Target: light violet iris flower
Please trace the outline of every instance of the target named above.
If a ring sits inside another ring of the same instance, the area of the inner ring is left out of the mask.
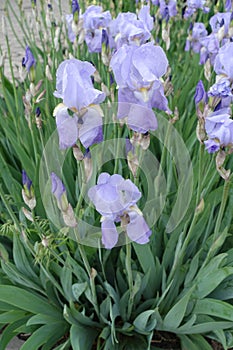
[[[85,33],[85,41],[88,47],[89,52],[101,52],[102,48],[102,33],[104,30],[107,34],[108,32],[108,28],[112,19],[110,12],[108,11],[103,12],[103,10],[101,6],[97,6],[91,5],[86,10],[82,16],[81,16],[83,20],[83,26]]]
[[[26,68],[28,72],[30,72],[31,68],[36,65],[36,61],[34,56],[29,46],[27,46],[25,51],[25,55],[22,60],[22,66]]]
[[[94,88],[91,78],[91,76],[95,71],[94,66],[88,62],[84,62],[76,59],[71,59],[63,61],[58,68],[56,76],[56,91],[54,92],[54,96],[63,99],[63,104],[59,104],[54,111],[58,131],[60,148],[63,149],[73,146],[76,142],[79,139],[86,149],[94,143],[102,141],[102,111],[98,105],[105,99],[105,94],[102,92]],[[71,117],[68,109],[74,113]]]
[[[141,45],[145,43],[150,39],[151,35],[151,31],[153,28],[154,22],[149,10],[149,6],[143,6],[137,15],[133,13],[129,12],[125,13],[119,13],[116,19],[111,22],[109,27],[110,37],[113,38],[115,47],[118,49],[125,44],[130,45]]]
[[[168,102],[164,94],[164,89],[160,78],[166,73],[168,66],[168,61],[165,53],[160,46],[156,46],[151,43],[147,43],[138,47],[134,45],[123,45],[113,56],[110,65],[113,71],[116,82],[118,86],[118,101],[119,105],[118,112],[118,118],[122,118],[127,117],[128,126],[133,130],[140,133],[144,133],[157,128],[157,122],[152,108],[156,108],[170,112],[169,111]]]
[[[231,42],[226,44],[220,48],[217,55],[215,59],[214,68],[214,69],[217,74],[222,74],[226,76],[232,83],[233,79],[233,42]]]
[[[101,173],[95,186],[91,187],[88,192],[88,196],[94,205],[96,209],[102,216],[101,222],[102,238],[102,242],[106,249],[111,249],[116,245],[118,240],[118,234],[115,222],[120,222],[125,226],[128,237],[132,240],[140,244],[144,244],[148,243],[151,232],[141,212],[135,203],[141,198],[141,193],[135,185],[129,179],[125,180],[121,175],[115,174],[111,176],[107,173]]]
[[[205,120],[205,129],[208,137],[208,141],[204,141],[206,148],[209,153],[213,153],[217,151],[222,147],[225,147],[233,144],[233,121],[230,117],[230,108],[224,108],[210,114]]]

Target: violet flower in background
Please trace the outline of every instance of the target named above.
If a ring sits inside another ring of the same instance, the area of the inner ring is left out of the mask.
[[[32,181],[27,175],[26,171],[24,170],[22,170],[22,183],[25,190],[26,191],[28,192],[26,193],[30,193],[32,189]]]
[[[204,141],[206,148],[209,153],[213,153],[217,151],[222,147],[226,147],[233,144],[233,121],[230,117],[230,108],[224,108],[219,110],[212,113],[205,118],[205,129],[209,140]]]
[[[208,99],[204,86],[202,80],[200,80],[197,85],[196,88],[195,93],[194,100],[196,107],[201,103],[202,103],[206,104]]]
[[[160,13],[163,19],[165,19],[167,21],[172,17],[176,16],[177,14],[177,10],[176,6],[177,4],[176,0],[167,0],[169,1],[164,0],[160,0]]]
[[[230,0],[225,0],[225,10],[226,12],[231,11],[232,11],[232,1]]]
[[[110,12],[108,11],[103,12],[103,10],[101,6],[95,6],[93,5],[88,7],[82,16],[83,20],[83,27],[85,31],[85,41],[88,47],[89,52],[101,52],[102,48],[102,31],[105,30],[108,32],[108,27],[112,19]]]
[[[150,130],[155,130],[157,127],[157,122],[152,109],[154,107],[162,110],[169,111],[168,102],[164,94],[163,86],[160,78],[166,73],[168,66],[168,60],[162,48],[151,43],[147,43],[138,47],[134,45],[123,45],[113,56],[110,65],[113,71],[118,88],[118,101],[119,105],[118,114],[118,118],[123,118],[127,117],[127,123],[132,130],[142,133],[145,133]]]
[[[77,11],[79,14],[80,8],[78,1],[79,0],[72,0],[71,7],[72,5],[72,12],[73,16]]]
[[[202,23],[196,22],[198,23],[194,23],[191,33],[187,39],[186,42],[185,51],[189,51],[191,49],[194,51],[192,52],[198,53],[200,52],[202,45],[200,41],[200,39],[201,39],[207,36],[208,33],[206,29],[204,24]]]
[[[66,210],[68,206],[68,202],[67,197],[66,190],[64,185],[60,178],[53,172],[52,172],[50,176],[51,178],[52,190],[51,190],[55,197],[56,198],[59,209],[64,211]]]
[[[136,204],[136,202],[140,199],[141,194],[137,187],[129,179],[125,180],[121,175],[115,174],[111,176],[107,173],[101,173],[98,179],[97,185],[90,188],[88,192],[88,196],[94,205],[96,209],[102,216],[101,222],[102,236],[102,242],[107,249],[111,249],[117,244],[118,238],[118,233],[114,222],[121,222],[126,229],[126,233],[131,240],[141,244],[145,244],[149,242],[149,238],[151,234],[151,231],[148,226]]]
[[[22,66],[26,68],[29,73],[31,69],[31,68],[35,66],[36,65],[36,61],[32,52],[29,46],[27,46],[25,51],[25,55],[22,60]]]
[[[71,40],[69,41],[73,43],[76,37],[76,35],[73,30],[72,27],[73,18],[73,14],[67,14],[65,18],[66,18],[66,21],[68,33],[68,39]]]
[[[72,207],[68,201],[65,187],[63,183],[59,177],[53,172],[52,172],[50,176],[52,188],[51,191],[55,197],[57,202],[57,205],[60,210],[65,224],[69,227],[75,227],[77,226],[77,222],[75,218],[74,212]]]
[[[22,181],[23,187],[22,192],[22,196],[25,204],[32,210],[35,208],[36,204],[36,200],[32,183],[31,179],[29,178],[25,170],[22,170]]]
[[[222,28],[223,30],[223,32],[221,36],[227,35],[228,33],[229,28],[231,20],[231,12],[227,12],[229,13],[218,13],[211,17],[209,22],[213,33],[219,33]]]
[[[106,48],[109,47],[109,37],[108,33],[106,29],[102,29],[102,34],[101,43],[105,45]]]
[[[153,29],[154,25],[154,20],[152,16],[150,14],[150,9],[149,5],[148,5],[141,7],[141,8],[138,14],[138,19],[143,22],[145,28],[149,31],[151,31]]]
[[[222,74],[228,78],[232,83],[233,81],[233,42],[228,42],[230,43],[227,43],[219,49],[219,50],[214,63],[214,69],[217,75],[218,74]]]
[[[116,19],[111,22],[109,28],[110,33],[110,37],[114,39],[114,44],[117,49],[125,44],[130,45],[141,45],[145,43],[150,39],[151,35],[151,31],[153,28],[154,23],[153,18],[150,14],[149,6],[143,6],[139,12],[137,18],[137,15],[133,13],[129,12],[125,13],[119,13]]]
[[[222,78],[218,79],[216,83],[210,87],[209,92],[208,90],[208,95],[213,97],[216,96],[223,98],[231,96],[231,97],[233,96],[231,90],[232,90],[230,81],[225,77],[220,77]]]
[[[215,61],[215,59],[218,53],[220,45],[219,42],[217,35],[218,34],[212,33],[211,34],[199,40],[202,46],[202,47],[200,51],[200,64],[205,64],[205,62],[209,59],[210,59],[210,63],[213,65]]]
[[[193,15],[198,9],[202,9],[204,13],[208,13],[210,9],[209,8],[205,6],[206,0],[187,0],[187,6],[185,10],[184,17],[186,19]]]

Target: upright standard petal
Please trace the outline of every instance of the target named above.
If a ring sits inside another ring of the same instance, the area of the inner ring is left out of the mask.
[[[88,47],[89,52],[101,52],[102,48],[102,30],[108,30],[108,27],[112,19],[110,12],[108,11],[103,12],[101,6],[95,6],[93,5],[88,7],[82,16],[83,18],[83,27],[85,31],[85,41]]]
[[[138,18],[142,21],[148,30],[151,31],[153,29],[154,23],[153,17],[150,14],[150,9],[149,5],[147,5],[142,7],[138,14]]]
[[[66,60],[59,65],[56,76],[56,90],[54,93],[54,97],[62,98],[65,105],[70,108],[75,108],[79,110],[92,104],[97,104],[101,102],[105,99],[105,94],[101,91],[94,88],[92,83],[91,76],[95,71],[95,67],[91,63],[82,61],[75,59],[69,59],[71,60]]]
[[[141,46],[134,51],[132,58],[132,62],[133,66],[138,72],[144,81],[151,82],[163,76],[167,71],[168,65],[168,61],[165,53],[163,49],[159,46],[154,46],[152,43],[148,43]]]
[[[67,14],[65,18],[66,18],[67,29],[68,31],[68,36],[69,40],[73,43],[76,37],[76,35],[73,31],[72,26],[73,18],[73,14]]]
[[[123,45],[121,48],[116,51],[112,58],[110,63],[110,67],[112,68],[117,85],[122,88],[127,87],[128,81],[128,76],[130,73],[130,67],[131,65],[130,58],[132,54],[133,48],[127,45]]]

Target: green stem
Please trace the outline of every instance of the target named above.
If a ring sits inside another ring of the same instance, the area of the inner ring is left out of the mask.
[[[102,257],[102,253],[101,244],[100,240],[98,240],[98,251],[99,259],[101,266],[103,276],[106,281],[107,281],[107,279],[104,266]]]
[[[230,186],[230,182],[231,184],[230,178],[227,180],[225,180],[222,196],[220,208],[218,214],[216,223],[214,232],[213,241],[215,241],[221,232],[220,233],[220,228],[222,221],[226,205],[228,197]]]
[[[24,13],[21,9],[18,8],[20,15],[16,14],[16,13],[12,5],[12,1],[7,0],[7,6],[9,6],[13,14],[14,20],[16,20],[21,29],[22,29],[24,37],[25,38],[27,43],[31,42],[30,41],[30,37],[29,39],[28,32],[30,35],[30,30],[26,31],[23,24],[22,23],[26,24],[26,20],[24,16],[23,17]],[[10,20],[11,28],[13,28],[13,24]],[[24,21],[22,21],[22,18],[24,18]],[[8,16],[8,20],[10,17],[11,16]]]
[[[25,45],[22,42],[17,34],[16,30],[15,32],[15,27],[12,22],[11,16],[9,14],[7,10],[7,19],[10,25],[10,27],[14,35],[14,37],[17,41],[17,43],[19,43],[22,49],[25,49]]]
[[[213,167],[214,159],[213,156],[211,160],[209,163],[208,168],[205,168],[204,170],[204,174],[202,182],[203,182],[203,186],[204,186],[206,181],[208,178],[210,171],[212,171]],[[214,171],[214,176],[217,175],[216,171],[215,173]],[[210,183],[211,186],[212,181],[207,182]]]
[[[79,245],[79,250],[83,261],[86,269],[88,273],[90,279],[90,283],[93,299],[93,305],[95,310],[98,317],[100,317],[100,313],[99,308],[96,291],[95,282],[94,283],[95,276],[92,275],[92,270],[90,267],[86,254],[84,247],[80,244]]]
[[[128,307],[127,314],[127,318],[129,321],[132,311],[134,298],[133,291],[133,278],[131,262],[131,243],[127,242],[126,247],[126,269],[128,280],[129,290],[130,294]]]
[[[77,240],[77,242],[80,254],[86,270],[90,280],[90,285],[93,298],[93,305],[97,315],[99,318],[100,314],[99,307],[97,297],[95,285],[94,280],[95,276],[93,276],[92,271],[83,245],[81,244],[80,243],[80,238],[77,229],[74,229],[74,233]]]
[[[165,166],[165,162],[167,153],[167,147],[169,140],[170,135],[172,128],[172,124],[173,123],[169,122],[165,137],[164,143],[162,151],[162,153],[160,161],[160,165],[159,169],[158,174],[156,177],[155,182],[156,185],[154,186],[156,187],[155,190],[157,189],[159,192],[160,190],[160,179],[162,178],[164,166]],[[156,197],[158,194],[156,190],[155,194]]]
[[[122,130],[118,122],[114,123],[114,136],[116,143],[116,152],[115,161],[114,170],[114,174],[116,174],[118,170],[119,158],[120,150],[120,146],[121,142],[119,142],[119,140],[121,137],[121,130]]]
[[[38,160],[38,156],[39,156],[37,147],[36,142],[36,140],[34,130],[33,120],[34,114],[33,116],[34,107],[34,103],[33,103],[29,119],[29,127],[31,135],[32,142],[33,146],[35,161],[36,166],[37,166]]]
[[[134,182],[137,187],[139,186],[139,182],[141,169],[141,165],[143,160],[144,154],[145,153],[140,145],[139,144],[136,148],[136,155],[138,159],[138,168],[136,174],[136,178],[135,176]]]
[[[79,212],[83,201],[84,195],[83,197],[83,192],[84,194],[87,186],[88,185],[84,182],[82,182],[81,187],[81,188],[77,204],[75,208],[75,214],[79,216]]]
[[[200,144],[199,147],[199,163],[198,180],[198,185],[196,197],[196,207],[198,206],[200,199],[201,192],[202,186],[201,187],[203,180],[202,182],[203,176],[203,159],[204,145]]]
[[[84,164],[82,160],[81,163],[79,161],[80,166],[81,180],[81,186],[78,201],[74,211],[75,211],[75,215],[79,216],[79,212],[84,198],[84,194],[87,186],[87,184],[85,180],[85,175]]]

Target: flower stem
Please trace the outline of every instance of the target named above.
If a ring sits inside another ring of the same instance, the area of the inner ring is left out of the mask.
[[[127,318],[129,321],[132,312],[134,296],[133,295],[133,279],[131,261],[131,243],[127,242],[126,247],[126,270],[128,279],[129,289],[130,294],[128,308],[127,314]]]
[[[115,142],[116,140],[116,154],[115,159],[114,172],[112,173],[116,174],[118,170],[119,159],[120,149],[120,144],[119,140],[121,137],[121,128],[119,124],[119,123],[115,122],[117,123],[114,123],[114,135],[116,139]]]
[[[160,184],[161,179],[163,175],[167,153],[168,146],[170,134],[172,129],[172,124],[173,123],[169,122],[165,136],[164,144],[162,150],[162,152],[160,160],[160,164],[159,168],[158,173],[155,179],[155,196],[159,196]]]
[[[231,182],[229,177],[225,182],[224,184],[222,196],[220,208],[218,214],[216,223],[214,232],[213,241],[215,241],[221,232],[220,233],[220,228],[222,221],[228,197],[230,186],[230,184]]]
[[[204,146],[205,145],[201,144],[199,146],[199,163],[198,180],[198,184],[196,198],[196,207],[198,206],[200,199],[201,191],[202,187],[203,171],[203,158]]]
[[[93,300],[93,305],[95,310],[98,317],[100,316],[99,308],[96,291],[94,280],[95,277],[93,273],[93,269],[91,269],[86,253],[83,245],[81,244],[80,243],[80,238],[77,229],[74,229],[74,233],[77,240],[77,242],[80,254],[86,270],[89,278],[90,280],[90,284]]]
[[[144,155],[145,153],[141,146],[139,145],[137,145],[136,148],[136,155],[138,159],[138,166],[135,179],[134,178],[134,183],[138,188],[139,184],[139,181],[140,177],[141,167],[143,160]]]
[[[74,211],[76,216],[79,216],[79,212],[83,201],[85,190],[86,192],[87,185],[85,177],[85,171],[83,162],[82,160],[80,166],[81,182],[81,186],[78,201]]]

